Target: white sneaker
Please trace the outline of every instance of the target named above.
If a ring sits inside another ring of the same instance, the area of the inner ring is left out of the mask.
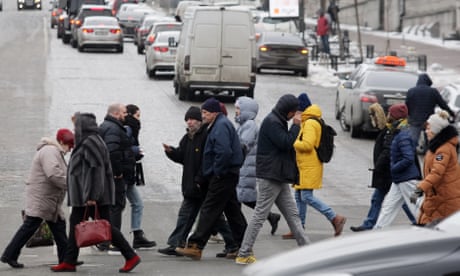
[[[218,235],[211,235],[210,239],[209,237],[208,243],[215,243],[220,244],[218,243],[223,243],[224,241],[220,234],[216,234]]]

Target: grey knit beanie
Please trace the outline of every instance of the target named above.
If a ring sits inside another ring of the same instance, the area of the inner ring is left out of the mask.
[[[427,121],[430,126],[431,131],[436,135],[449,125],[449,120],[448,122],[449,114],[445,111],[443,110],[431,115]]]

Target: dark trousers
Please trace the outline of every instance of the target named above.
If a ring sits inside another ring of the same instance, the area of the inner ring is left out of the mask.
[[[203,203],[203,199],[199,198],[184,198],[179,211],[175,229],[173,231],[170,235],[167,242],[169,246],[178,247],[185,247],[186,241],[189,234],[197,217],[201,207]],[[234,250],[237,246],[233,238],[232,233],[228,224],[224,217],[221,215],[217,221],[213,229],[213,232],[221,234],[224,240],[226,249]]]
[[[115,185],[115,203],[112,207],[111,205],[110,214],[110,221],[112,225],[113,226],[120,230],[121,229],[122,219],[122,215],[124,208],[125,210],[126,202],[126,185],[125,181],[122,177],[121,179],[114,179]]]
[[[213,231],[213,229],[220,216],[224,213],[227,219],[235,241],[238,246],[240,246],[242,241],[247,224],[244,216],[241,211],[240,204],[237,199],[236,192],[236,188],[239,178],[238,174],[227,174],[219,178],[215,177],[211,178],[206,196],[202,206],[196,231],[194,233],[189,239],[189,243],[196,243],[199,248],[204,248],[209,238]]]
[[[76,244],[75,237],[75,225],[82,221],[84,217],[85,207],[72,207],[72,209],[69,221],[69,238],[68,245],[65,256],[64,261],[68,263],[73,264],[77,261],[79,253],[79,249]],[[124,237],[118,228],[117,228],[112,225],[111,229],[112,231],[112,244],[120,249],[121,254],[123,255],[126,260],[130,259],[136,255],[136,254]],[[110,221],[110,208],[107,204],[102,206],[98,206],[98,210],[100,215],[100,218],[105,219]],[[94,217],[94,213],[95,209],[93,205],[87,209],[89,210],[90,217]]]
[[[37,217],[25,216],[24,222],[20,227],[4,251],[2,256],[10,260],[18,260],[21,250],[27,242],[34,234],[40,226],[43,220],[42,218]],[[56,222],[46,221],[53,235],[53,237],[56,243],[58,255],[58,261],[59,263],[63,261],[66,250],[68,243],[66,232],[66,224],[65,220],[58,219]]]

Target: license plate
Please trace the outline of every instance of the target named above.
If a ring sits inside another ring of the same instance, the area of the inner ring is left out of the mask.
[[[109,34],[105,31],[96,31],[95,34],[98,35],[99,35],[103,36]]]
[[[405,100],[403,99],[387,99],[386,101],[388,105],[399,104],[404,103]]]
[[[176,49],[170,49],[169,52],[171,55],[175,55],[176,53]]]

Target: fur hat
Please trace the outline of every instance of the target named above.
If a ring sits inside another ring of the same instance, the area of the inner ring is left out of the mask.
[[[305,93],[301,93],[298,97],[299,102],[299,106],[298,110],[303,112],[304,110],[310,106],[311,106],[311,102],[307,94]]]
[[[392,118],[393,118],[396,120],[407,118],[408,114],[408,110],[406,105],[402,103],[400,104],[395,104],[390,107],[388,111]]]
[[[202,121],[201,112],[200,108],[199,108],[195,106],[191,106],[187,111],[185,114],[184,120],[187,121],[189,119],[194,119],[200,121]]]
[[[449,120],[448,122],[449,114],[445,111],[443,110],[431,115],[427,121],[430,127],[432,133],[436,135],[449,125]]]
[[[56,140],[59,142],[69,146],[71,148],[75,147],[74,146],[74,134],[68,129],[62,128],[58,130],[56,134]]]
[[[201,109],[210,112],[215,113],[217,112],[221,112],[221,108],[220,103],[219,101],[212,97],[210,98],[209,98],[202,104]]]

